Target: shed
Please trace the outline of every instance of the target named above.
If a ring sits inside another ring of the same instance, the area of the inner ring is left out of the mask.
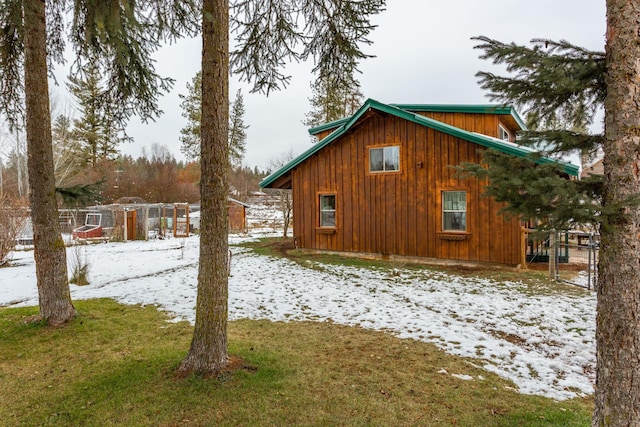
[[[231,231],[245,231],[247,227],[246,226],[246,208],[250,207],[249,205],[233,198],[229,197],[228,200],[228,207],[229,229]]]
[[[251,206],[233,198],[228,197],[228,212],[229,230],[237,232],[246,230],[246,209]],[[200,210],[190,212],[190,219],[193,230],[198,230],[200,227]]]

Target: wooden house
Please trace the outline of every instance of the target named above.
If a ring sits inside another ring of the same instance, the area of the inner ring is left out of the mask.
[[[477,263],[482,262],[512,265],[520,264],[525,242],[518,219],[508,220],[497,213],[503,205],[483,195],[484,183],[475,179],[458,179],[452,166],[465,162],[480,162],[482,151],[490,147],[515,156],[525,156],[532,151],[515,143],[515,134],[526,127],[514,108],[493,105],[397,105],[368,100],[353,116],[311,129],[318,140],[311,148],[259,183],[264,188],[293,189],[294,234],[298,247],[306,249],[453,260]],[[562,163],[565,174],[577,176],[578,166]],[[540,164],[554,161],[541,157]]]

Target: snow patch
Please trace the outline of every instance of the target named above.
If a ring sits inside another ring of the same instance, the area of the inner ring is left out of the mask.
[[[514,382],[521,393],[541,395],[560,400],[593,393],[595,365],[595,294],[590,292],[552,293],[531,293],[524,284],[516,282],[499,282],[426,270],[401,271],[397,276],[385,269],[330,265],[313,263],[303,266],[288,260],[257,255],[245,249],[232,246],[232,275],[229,279],[229,319],[268,319],[274,321],[327,321],[385,331],[399,337],[431,342],[451,354],[476,359],[479,366]],[[91,261],[89,286],[70,286],[73,299],[112,298],[126,304],[154,304],[170,313],[176,321],[185,320],[194,323],[200,240],[195,236],[190,238],[87,245],[87,255]],[[33,306],[38,304],[33,251],[12,253],[12,266],[0,269],[0,306]],[[269,233],[268,229],[243,235],[232,235],[229,240],[232,245]]]

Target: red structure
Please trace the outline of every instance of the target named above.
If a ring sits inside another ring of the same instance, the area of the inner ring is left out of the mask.
[[[102,228],[101,223],[102,214],[96,213],[88,213],[85,220],[85,225],[81,227],[77,228],[73,230],[72,235],[73,239],[80,239],[99,238],[103,236],[103,232]]]

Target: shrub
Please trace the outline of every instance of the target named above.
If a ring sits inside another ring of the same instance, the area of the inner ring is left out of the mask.
[[[86,249],[86,245],[75,244],[71,249],[69,258],[71,275],[69,282],[80,286],[84,286],[89,284],[88,276],[90,268],[90,264]]]
[[[24,207],[20,206],[20,204],[17,200],[13,199],[6,195],[0,193],[0,265],[6,264],[8,254],[14,249],[18,239],[27,222],[28,216],[28,210]]]

